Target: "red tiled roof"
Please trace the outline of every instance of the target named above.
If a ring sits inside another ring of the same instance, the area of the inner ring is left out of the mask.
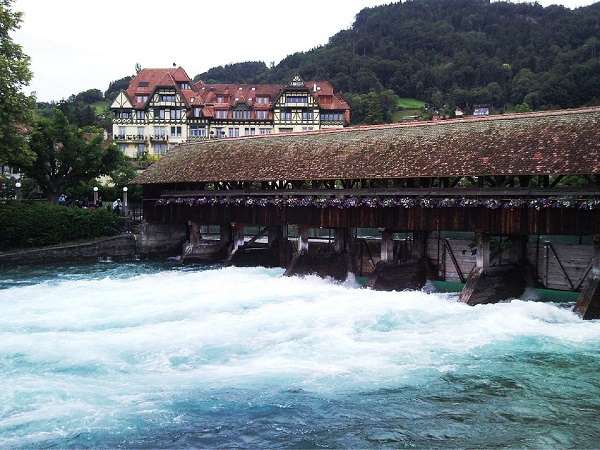
[[[187,82],[190,86],[191,90],[180,90],[189,105],[191,102],[191,97],[195,97],[194,103],[202,103],[196,99],[199,95],[196,91],[194,83],[187,75],[183,68],[179,67],[178,68],[142,69],[130,83],[127,90],[125,91],[127,96],[135,109],[142,109],[145,103],[136,101],[138,96],[148,96],[153,93],[156,87],[173,87],[178,88],[178,83]]]
[[[600,174],[600,107],[575,110],[451,120],[432,122],[349,128],[337,130],[287,134],[277,134],[251,137],[215,139],[178,145],[134,180],[140,184],[153,184],[187,182],[358,179],[502,175],[568,174]]]

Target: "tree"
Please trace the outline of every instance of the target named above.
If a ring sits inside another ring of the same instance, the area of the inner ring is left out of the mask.
[[[44,195],[51,201],[56,203],[60,194],[82,182],[88,182],[101,176],[108,175],[127,164],[126,158],[114,143],[104,146],[102,132],[87,133],[71,124],[60,110],[56,109],[52,119],[40,119],[36,123],[30,137],[30,147],[37,157],[34,162],[22,167],[23,172],[37,182]]]
[[[22,88],[28,85],[33,75],[29,68],[30,58],[22,52],[21,46],[13,42],[10,36],[10,32],[20,28],[22,12],[12,12],[10,8],[13,0],[0,0],[0,138],[0,166],[7,164],[18,167],[27,162],[31,162],[34,156],[28,149],[24,129],[31,124],[35,105],[35,97],[23,94]]]

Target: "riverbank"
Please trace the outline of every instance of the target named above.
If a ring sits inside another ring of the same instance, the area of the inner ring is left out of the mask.
[[[0,252],[0,267],[32,264],[49,263],[68,261],[96,261],[100,259],[123,260],[135,260],[138,254],[137,247],[137,241],[140,235],[124,233],[116,236],[101,238],[83,242],[78,242],[40,248],[7,252]]]

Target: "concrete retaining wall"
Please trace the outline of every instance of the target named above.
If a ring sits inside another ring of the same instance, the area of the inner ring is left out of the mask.
[[[82,243],[78,243],[44,248],[4,253],[0,253],[0,266],[9,266],[40,263],[49,263],[67,261],[93,261],[102,258],[110,258],[114,260],[134,260],[138,254],[137,249],[137,240],[139,236],[132,234],[124,234],[118,236],[110,237]]]

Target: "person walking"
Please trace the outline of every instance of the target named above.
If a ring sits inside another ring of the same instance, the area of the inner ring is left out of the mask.
[[[122,203],[120,198],[119,198],[113,202],[113,212],[118,215],[116,216],[121,216],[122,214]]]

